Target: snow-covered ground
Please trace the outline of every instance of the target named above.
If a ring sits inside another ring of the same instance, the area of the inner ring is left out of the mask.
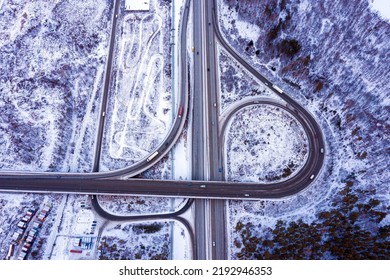
[[[139,216],[153,214],[157,214],[173,212],[178,210],[183,207],[187,200],[178,198],[154,197],[146,197],[124,196],[99,196],[99,203],[103,209],[104,209],[109,213],[116,215],[127,216]]]
[[[263,83],[255,78],[247,71],[218,44],[217,45],[219,65],[218,69],[220,78],[219,93],[220,102],[219,103],[220,108],[219,113],[223,114],[225,110],[238,101],[251,96],[273,98],[271,99],[280,100],[282,99],[271,90]]]
[[[264,75],[307,108],[317,118],[323,129],[327,144],[325,166],[315,182],[308,188],[297,195],[279,200],[264,200],[256,202],[230,201],[228,209],[231,231],[228,235],[232,259],[274,258],[279,259],[304,258],[324,259],[373,258],[389,259],[390,255],[389,247],[390,225],[389,210],[390,192],[390,176],[387,166],[390,159],[388,151],[389,141],[389,78],[390,24],[372,12],[367,0],[355,1],[353,5],[345,1],[297,1],[293,0],[249,2],[234,0],[219,0],[220,25],[226,39],[241,55]]]
[[[91,172],[96,124],[98,116],[107,48],[111,5],[108,1],[77,1],[73,0],[63,1],[5,1],[0,7],[0,105],[2,113],[0,117],[0,170]]]
[[[117,253],[122,257],[136,259],[140,254],[142,259],[152,259],[156,258],[169,259],[192,259],[192,252],[190,236],[185,226],[180,222],[173,220],[157,220],[142,221],[142,217],[135,222],[126,221],[122,222],[110,222],[101,217],[93,210],[90,197],[85,195],[57,195],[19,194],[8,194],[0,193],[0,259],[5,259],[9,247],[13,242],[12,236],[18,229],[18,223],[30,209],[38,209],[37,214],[46,205],[50,205],[51,209],[42,226],[38,231],[37,236],[26,259],[76,260],[81,259],[117,258]],[[17,259],[24,243],[22,239],[15,247],[15,252],[12,259]],[[116,242],[118,247],[116,254],[108,255],[108,247],[112,248]],[[122,212],[118,211],[113,214],[127,216],[127,210]],[[159,208],[158,204],[150,207],[157,213]],[[30,228],[37,219],[36,215],[29,224]],[[158,229],[150,230],[150,225],[157,225]],[[140,213],[139,209],[132,212]],[[102,244],[107,245],[102,250]],[[25,231],[27,235],[29,228]]]
[[[235,114],[229,121],[225,134],[225,168],[228,181],[243,181],[267,183],[284,181],[295,175],[303,166],[307,159],[308,153],[308,142],[307,136],[302,126],[291,114],[279,107],[264,104],[246,106],[235,113]]]
[[[119,223],[112,222],[106,225],[102,233],[99,246],[99,259],[141,259],[145,260],[190,259],[190,256],[186,252],[190,251],[190,243],[188,239],[188,231],[179,223],[172,220],[162,220],[164,221],[146,222]]]
[[[127,12],[122,8],[118,16],[118,34],[116,40],[115,60],[112,74],[114,78],[111,88],[108,105],[100,169],[103,171],[119,169],[130,165],[151,154],[165,138],[172,124],[172,108],[175,97],[172,93],[172,80],[171,69],[172,65],[171,44],[170,44],[173,27],[171,22],[172,14],[171,6],[162,1],[152,0],[150,4],[150,10],[146,12]]]
[[[390,21],[390,2],[387,0],[368,0],[371,4],[370,6],[373,10],[377,12],[385,19],[389,21]]]
[[[96,120],[98,116],[108,35],[111,6],[104,2],[93,6],[91,1],[85,2],[63,1],[57,4],[43,1],[15,4],[5,1],[0,2],[0,11],[5,11],[0,20],[0,48],[5,51],[0,53],[1,57],[16,59],[14,55],[22,56],[22,52],[16,54],[12,53],[13,44],[17,47],[32,48],[29,43],[39,39],[48,46],[39,52],[46,55],[44,60],[35,53],[25,59],[27,65],[29,61],[39,61],[46,72],[36,74],[39,78],[37,84],[47,80],[50,86],[18,101],[19,96],[15,90],[7,93],[6,83],[0,84],[0,90],[4,99],[0,99],[0,105],[6,109],[9,104],[16,104],[18,109],[14,115],[3,114],[4,121],[1,126],[0,143],[6,146],[0,162],[9,169],[19,169],[35,171],[90,171],[91,165]],[[98,259],[101,254],[98,249],[102,232],[109,238],[119,241],[123,236],[123,232],[116,236],[110,228],[113,224],[98,216],[91,206],[90,197],[83,195],[49,195],[0,193],[0,259],[4,258],[11,243],[12,234],[17,230],[17,224],[29,208],[39,208],[47,203],[53,206],[37,238],[27,259]],[[133,98],[130,103],[138,103],[124,117],[131,119],[138,118],[137,114],[144,116],[156,109],[157,115],[152,117],[158,122],[171,121],[173,112],[174,97],[169,95],[171,79],[161,83],[161,76],[168,77],[170,70],[170,53],[161,49],[160,53],[139,69],[140,83],[139,87],[144,95],[137,100]],[[144,246],[151,252],[160,247],[160,241],[164,239],[164,251],[159,252],[160,258],[188,259],[192,257],[191,244],[187,230],[180,222],[171,220],[141,222],[137,222],[138,227],[146,227],[151,223],[162,225],[162,230],[153,234],[131,231],[128,240],[141,240],[142,244],[133,244],[139,248]],[[43,135],[41,140],[34,138],[37,133],[33,134],[35,122],[29,123],[24,128],[26,133],[20,135],[25,141],[24,146],[29,152],[33,148],[32,144],[50,143],[52,148],[46,151],[45,156],[32,158],[37,163],[21,164],[8,151],[15,148],[6,139],[14,139],[13,133],[20,127],[15,116],[27,121],[32,121],[28,112],[41,123],[50,118],[48,122],[57,134],[62,127],[51,121],[52,115],[61,114],[61,102],[68,104],[66,114],[77,114],[70,119],[61,119],[61,125],[69,125],[72,137],[80,137],[73,141],[63,140],[69,147],[47,127],[39,132]],[[101,196],[98,201],[112,214],[127,216],[167,213],[180,209],[188,200],[178,198],[128,197],[117,197]],[[186,127],[176,146],[161,162],[139,176],[145,178],[174,179],[188,179],[190,175],[188,148],[189,135]],[[162,48],[161,40],[170,40],[170,30],[161,35],[163,29],[158,29],[159,24],[168,28],[170,13],[170,2],[160,1],[166,18],[158,19],[162,12],[153,8],[156,13],[148,15],[153,19],[150,27],[156,31],[156,37],[160,36],[157,48]],[[166,87],[164,91],[156,92],[144,90],[143,85],[150,82],[144,75],[155,71],[164,60],[165,67],[159,75],[150,76],[151,80]],[[96,32],[95,28],[99,28],[97,47],[85,50],[82,44],[90,32]],[[57,32],[77,34],[74,24],[86,29],[80,36],[63,42],[63,53],[58,50],[63,35]],[[3,74],[12,73],[13,62],[8,65],[0,61],[0,67],[9,67],[0,72],[1,82],[19,82],[17,78],[10,79]],[[19,19],[23,28],[34,24],[41,31],[18,35]],[[175,26],[178,26],[183,0],[175,0]],[[55,84],[60,82],[58,77],[67,82],[72,91]],[[134,228],[133,223],[115,223],[115,226]],[[64,157],[55,150],[57,146],[67,151]],[[141,258],[157,258],[156,253],[145,254]],[[130,15],[128,19],[140,24],[142,20]],[[184,214],[189,221],[193,222],[191,211]],[[115,79],[116,83],[121,85],[132,82]],[[162,137],[156,129],[151,137]],[[11,126],[8,135],[5,129],[8,122]],[[26,82],[34,84],[35,75]],[[159,106],[170,107],[165,113]],[[65,21],[57,22],[60,18],[64,17],[69,13]],[[157,102],[151,105],[152,93]],[[8,22],[14,22],[16,26],[8,27]],[[48,73],[52,76],[46,79],[43,75]],[[164,42],[163,48],[172,49]],[[57,44],[58,49],[52,49],[52,44]],[[132,28],[146,27],[134,24]],[[15,72],[19,75],[22,64]],[[134,71],[135,66],[130,63],[129,67]],[[61,65],[60,70],[56,69],[56,63]],[[56,162],[49,157],[52,152]],[[131,244],[124,245],[120,242],[121,249]],[[38,21],[46,20],[44,26]],[[63,99],[65,90],[68,99]],[[31,18],[35,19],[30,23],[26,23]],[[124,16],[123,10],[118,17]],[[67,60],[65,66],[61,60]],[[85,161],[78,160],[83,156]],[[28,108],[32,104],[37,107]],[[52,77],[55,82],[49,82]],[[138,104],[145,104],[142,108]],[[22,246],[16,247],[20,251]],[[89,23],[84,26],[84,21]]]

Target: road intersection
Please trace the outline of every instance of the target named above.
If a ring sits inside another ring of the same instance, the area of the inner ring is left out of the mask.
[[[104,95],[97,139],[97,145],[93,172],[86,174],[75,173],[15,172],[0,172],[0,191],[11,192],[64,193],[114,195],[130,195],[198,198],[195,201],[195,231],[191,233],[195,252],[194,259],[227,259],[225,224],[225,199],[236,199],[253,200],[285,197],[295,195],[309,186],[320,172],[324,161],[324,139],[320,127],[313,116],[278,86],[269,81],[245,60],[226,42],[219,28],[216,1],[197,1],[185,0],[183,8],[179,34],[180,38],[176,47],[179,49],[178,62],[180,69],[175,79],[180,82],[177,103],[177,113],[170,131],[160,146],[147,157],[135,164],[119,170],[98,173],[98,165],[103,134],[103,127],[114,45],[115,30],[119,1],[115,1],[113,12],[113,23],[104,89]],[[254,104],[269,104],[284,109],[297,119],[307,134],[309,152],[307,161],[296,175],[282,182],[270,183],[240,182],[226,182],[224,173],[223,140],[227,122],[238,110]],[[218,58],[216,48],[217,43],[249,73],[260,81],[282,99],[282,101],[270,100],[258,97],[249,98],[234,105],[224,115],[219,115],[219,97]],[[189,114],[192,121],[192,180],[181,181],[173,180],[159,180],[137,179],[132,177],[146,170],[155,164],[171,150],[181,135]],[[193,49],[194,69],[194,94],[191,107],[189,98],[188,79],[187,25],[190,12],[193,11],[194,31],[194,45]],[[167,218],[177,218],[180,214],[174,213]],[[106,217],[115,219],[119,217]],[[99,209],[98,203],[95,208]]]
[[[188,102],[186,35],[190,1],[187,0],[184,7],[181,28],[180,62],[181,68],[181,76],[178,80],[182,81],[180,89],[179,103],[183,108],[182,116],[176,118],[169,134],[157,149],[158,155],[151,160],[145,159],[131,166],[120,170],[105,172],[83,173],[57,173],[4,171],[0,173],[0,190],[7,191],[13,190],[17,191],[78,193],[105,194],[162,195],[193,197],[222,198],[256,199],[267,198],[278,198],[293,195],[308,187],[312,181],[310,177],[319,173],[322,167],[325,153],[319,151],[324,148],[324,140],[320,127],[312,115],[299,104],[264,77],[234,51],[225,41],[218,28],[216,10],[211,0],[206,7],[212,13],[213,22],[203,25],[209,29],[213,28],[216,39],[243,67],[262,82],[267,85],[286,102],[286,108],[303,126],[308,136],[310,152],[306,164],[297,175],[283,182],[266,184],[252,183],[224,182],[220,172],[222,165],[221,146],[218,142],[218,129],[213,128],[213,122],[217,127],[216,111],[213,105],[215,97],[211,98],[206,104],[208,133],[207,137],[213,136],[210,142],[208,161],[211,168],[209,180],[174,181],[136,179],[131,177],[149,168],[161,159],[174,145],[180,135],[185,123],[187,114],[189,109]],[[215,73],[216,69],[210,69],[217,63],[203,65],[204,71]],[[209,86],[208,92],[215,92],[214,85]],[[192,112],[193,115],[198,115],[198,112]],[[201,188],[204,184],[205,188]]]

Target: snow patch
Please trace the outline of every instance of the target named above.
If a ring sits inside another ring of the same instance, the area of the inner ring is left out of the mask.
[[[379,13],[379,14],[382,18],[387,20],[390,21],[390,1],[388,0],[369,0],[370,6],[371,9]]]
[[[307,136],[302,126],[292,115],[280,108],[272,105],[260,104],[262,105],[253,105],[245,107],[236,113],[229,123],[225,145],[226,149],[227,180],[237,181],[258,182],[264,183],[285,181],[293,176],[302,168],[308,157],[308,145]]]

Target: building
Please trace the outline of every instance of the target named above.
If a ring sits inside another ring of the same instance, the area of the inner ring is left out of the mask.
[[[126,0],[125,3],[125,10],[128,11],[149,11],[150,7],[149,5],[150,5],[149,0]]]

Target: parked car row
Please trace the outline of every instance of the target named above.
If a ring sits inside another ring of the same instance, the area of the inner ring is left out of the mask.
[[[11,259],[15,251],[15,247],[23,240],[22,246],[19,254],[17,259],[22,260],[26,259],[32,248],[33,244],[36,239],[43,224],[51,209],[51,206],[45,204],[44,206],[38,214],[36,209],[29,209],[22,218],[17,224],[17,228],[12,237],[12,243],[10,247],[8,252],[7,259]],[[35,215],[35,219],[33,219]]]

